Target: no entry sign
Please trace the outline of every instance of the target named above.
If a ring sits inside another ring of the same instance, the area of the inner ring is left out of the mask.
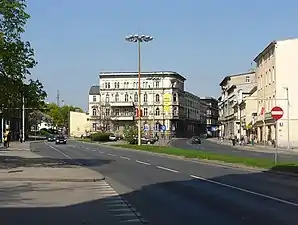
[[[278,120],[282,118],[284,114],[284,112],[282,108],[278,106],[274,106],[276,107],[273,107],[271,111],[271,115],[273,119]]]

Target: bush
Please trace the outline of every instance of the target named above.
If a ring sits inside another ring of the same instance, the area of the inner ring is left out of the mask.
[[[107,133],[103,133],[97,132],[99,133],[95,133],[91,134],[91,135],[90,137],[92,141],[96,141],[103,142],[109,141],[109,136],[111,135]]]
[[[44,128],[40,130],[40,135],[43,136],[47,136],[51,134],[47,129]]]
[[[128,142],[129,143],[135,143],[135,139],[138,135],[138,130],[137,126],[127,126],[126,128],[125,126],[124,133],[124,140]]]

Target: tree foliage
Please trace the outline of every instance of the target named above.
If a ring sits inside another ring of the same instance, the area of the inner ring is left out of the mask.
[[[29,42],[22,40],[22,36],[25,31],[25,26],[30,16],[26,11],[26,0],[1,0],[0,3],[0,91],[0,106],[8,109],[5,116],[10,117],[14,116],[18,113],[14,109],[20,109],[22,105],[22,96],[25,96],[25,107],[38,109],[44,107],[44,101],[46,97],[46,93],[43,89],[43,86],[39,80],[35,81],[29,78],[31,74],[30,71],[37,63],[34,58],[34,51]],[[26,79],[28,82],[24,82]]]
[[[45,113],[49,115],[53,120],[54,125],[63,126],[67,127],[68,125],[69,119],[69,115],[70,111],[75,111],[82,112],[84,111],[80,108],[75,106],[66,105],[61,107],[60,108],[57,104],[51,103],[46,106],[46,110]]]

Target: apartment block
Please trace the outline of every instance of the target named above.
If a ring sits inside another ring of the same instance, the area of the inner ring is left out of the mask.
[[[298,72],[298,65],[297,61],[298,55],[298,39],[286,39],[288,40],[273,41],[267,45],[265,49],[260,52],[254,60],[256,64],[257,92],[256,95],[257,109],[254,127],[259,141],[268,143],[269,142],[276,141],[279,146],[298,147],[298,134],[296,131],[298,128],[298,104],[295,104],[294,99],[298,92],[297,83],[298,85],[298,79],[296,75]],[[270,112],[274,106],[279,106],[283,109],[284,113],[283,117],[275,124]]]
[[[221,90],[221,97],[217,100],[219,100],[218,106],[219,108],[219,134],[221,137],[230,138],[232,135],[240,138],[241,135],[245,135],[245,128],[244,130],[245,121],[242,120],[243,116],[241,113],[240,103],[242,102],[244,95],[248,95],[251,91],[256,85],[256,80],[255,71],[243,72],[245,73],[234,74],[227,76],[222,80],[220,84]]]

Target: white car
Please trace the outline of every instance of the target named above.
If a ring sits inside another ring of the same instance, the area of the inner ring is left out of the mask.
[[[117,137],[114,135],[110,135],[109,138],[110,141],[117,141]]]

